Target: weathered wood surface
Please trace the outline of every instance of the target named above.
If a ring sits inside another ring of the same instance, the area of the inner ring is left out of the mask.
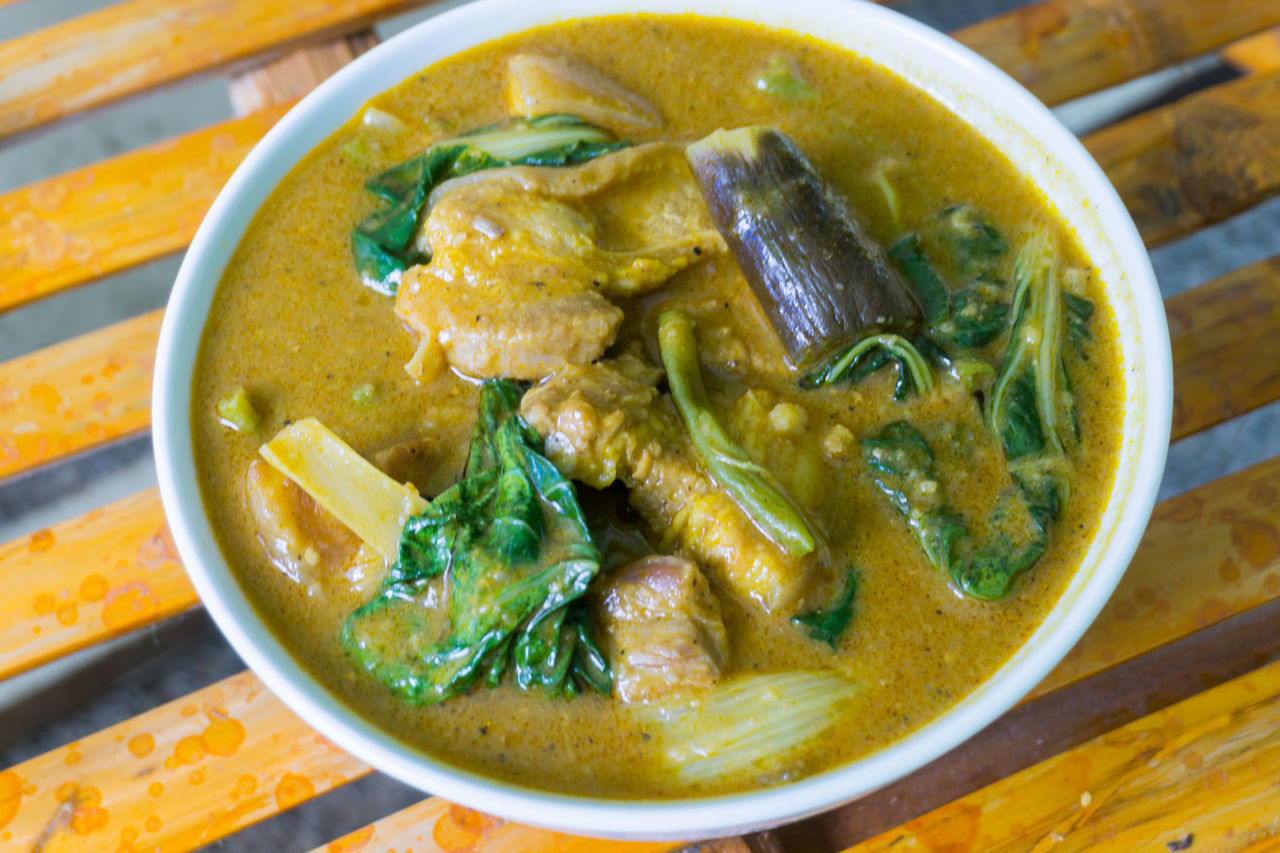
[[[183,249],[190,241],[209,206],[238,164],[286,110],[275,106],[251,116],[218,124],[0,195],[0,311]]]
[[[1172,433],[1173,441],[1280,399],[1280,255],[1240,269],[1168,299],[1165,304],[1170,330],[1176,394]]]
[[[955,38],[991,60],[1047,103],[1056,104],[1180,62],[1280,23],[1280,5],[1272,0],[1082,0],[1051,0],[1020,8],[953,33]]]
[[[156,311],[0,364],[0,479],[38,466],[146,430],[150,424],[150,391],[161,312]]]
[[[1280,788],[1280,665],[1279,661],[1120,728],[980,790],[849,849],[846,853],[872,853],[880,850],[1015,851],[1257,850],[1264,841],[1273,847],[1280,828],[1277,792]]]
[[[1280,69],[1222,84],[1091,134],[1083,140],[1116,187],[1148,244],[1158,245],[1242,211],[1279,193],[1280,189]]]
[[[291,50],[278,59],[261,64],[233,76],[228,83],[233,112],[237,116],[246,116],[274,106],[292,104],[359,55],[377,45],[378,39],[372,31],[367,30],[354,33],[330,43]]]
[[[0,547],[0,569],[5,581],[0,587],[0,680],[68,653],[158,621],[199,603],[178,558],[167,529],[156,490],[148,490]]]
[[[370,771],[312,730],[288,710],[251,674],[245,672],[0,773],[0,842],[4,849],[54,851],[115,851],[122,845],[136,845],[137,850],[183,851],[197,849]]]
[[[422,0],[184,0],[125,0],[97,11],[0,43],[0,67],[7,70],[0,82],[0,138],[200,72],[224,67],[250,57],[303,44],[323,42],[365,28],[376,19],[413,6],[425,4]]]
[[[1267,71],[1280,67],[1280,27],[1241,40],[1225,47],[1221,52],[1222,59],[1243,72],[1258,72]]]

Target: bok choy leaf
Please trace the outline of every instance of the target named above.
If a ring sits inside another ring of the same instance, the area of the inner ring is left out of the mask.
[[[342,637],[345,648],[371,674],[414,704],[431,704],[453,697],[482,681],[496,685],[510,669],[516,684],[526,690],[537,687],[552,695],[573,694],[586,686],[608,694],[611,684],[607,662],[593,639],[582,596],[599,569],[599,557],[571,483],[541,454],[541,439],[517,413],[522,391],[513,382],[491,381],[482,385],[480,410],[463,479],[440,495],[404,526],[397,558],[376,598],[349,615]],[[439,588],[432,580],[447,574],[449,622],[447,634],[433,633],[428,613]]]
[[[1042,555],[1047,545],[1044,530],[1015,492],[1002,498],[991,524],[992,536],[980,547],[972,541],[964,519],[948,505],[932,450],[921,433],[909,424],[899,420],[862,441],[863,452],[876,486],[906,519],[931,564],[949,576],[960,590],[978,599],[1000,598],[1009,592],[1015,579]]]
[[[829,608],[817,610],[793,616],[792,621],[806,628],[811,639],[825,643],[834,648],[852,618],[854,600],[857,588],[855,571],[848,571],[844,589],[839,597]]]
[[[393,296],[405,269],[430,260],[413,246],[431,190],[443,181],[482,170],[515,165],[546,166],[571,166],[626,147],[629,143],[615,140],[609,133],[572,115],[551,115],[507,120],[434,145],[423,153],[368,180],[365,187],[390,205],[372,214],[358,224],[352,232],[353,258],[363,284],[381,293]]]
[[[895,399],[901,401],[911,393],[928,393],[934,389],[934,379],[930,366],[915,345],[906,339],[894,334],[880,334],[867,337],[837,355],[822,369],[804,378],[801,382],[802,387],[814,388],[846,381],[856,383],[885,366],[896,363],[898,370],[894,395]]]

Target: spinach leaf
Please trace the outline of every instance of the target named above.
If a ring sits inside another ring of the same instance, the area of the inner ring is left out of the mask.
[[[949,316],[934,327],[934,333],[960,346],[975,348],[984,346],[997,338],[1004,329],[1009,308],[1001,299],[1002,289],[998,283],[979,278],[967,287],[952,293]]]
[[[927,326],[934,326],[947,318],[950,313],[949,289],[923,251],[920,236],[913,232],[902,237],[889,249],[889,253],[900,265],[923,312]]]
[[[420,226],[425,205],[432,189],[442,181],[486,169],[516,165],[568,167],[629,146],[629,142],[615,141],[607,132],[571,115],[545,115],[532,118],[519,118],[481,128],[459,137],[433,145],[424,152],[366,181],[366,189],[390,204],[357,224],[352,235],[353,258],[362,283],[384,295],[394,295],[403,272],[411,266],[429,261],[429,257],[413,247],[412,242]]]
[[[517,413],[522,390],[512,382],[497,380],[482,385],[479,415],[463,480],[441,494],[404,527],[399,555],[377,597],[350,615],[343,630],[343,645],[367,671],[415,704],[432,704],[462,693],[480,681],[497,685],[509,668],[521,689],[540,688],[551,695],[573,694],[586,686],[607,693],[611,685],[607,664],[594,640],[581,598],[599,568],[599,557],[571,483],[541,454],[541,439]],[[449,592],[447,633],[430,620],[440,607],[429,599],[440,591],[433,579],[447,574]]]
[[[1015,495],[1003,499],[992,520],[993,535],[980,547],[970,541],[970,534],[961,516],[948,506],[932,450],[921,433],[904,421],[897,421],[862,441],[863,453],[877,488],[906,519],[931,564],[948,575],[960,590],[978,599],[998,599],[1009,592],[1015,579],[1043,554],[1046,543],[1043,525],[1037,524],[1034,509],[1022,525],[1012,513],[1031,508],[1014,505]]]
[[[830,608],[824,610],[820,609],[791,617],[792,621],[808,629],[807,633],[811,639],[825,643],[835,649],[838,640],[848,626],[853,614],[853,604],[856,592],[856,574],[851,568],[848,572],[844,590]]]
[[[928,393],[934,388],[934,380],[930,367],[915,345],[901,336],[890,334],[879,334],[867,337],[835,356],[824,368],[801,379],[802,387],[813,388],[845,381],[856,383],[880,369],[891,364],[899,366],[893,398],[900,401],[912,393]]]
[[[967,203],[944,208],[939,214],[938,239],[956,272],[963,276],[986,270],[1007,251],[1007,243],[999,232],[977,208]]]

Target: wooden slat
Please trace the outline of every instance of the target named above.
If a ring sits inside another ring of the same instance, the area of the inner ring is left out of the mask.
[[[1280,458],[1161,503],[1120,592],[1072,654],[1038,692],[1056,688],[1243,610],[1280,595]],[[221,773],[228,779],[246,773],[278,779],[285,771],[316,778],[330,772],[331,756],[323,752],[302,763],[287,752],[269,753],[246,749],[224,758]],[[309,739],[283,708],[269,710],[273,699],[259,698],[254,725],[274,725],[280,729],[251,729],[257,738],[271,732],[288,741]],[[160,737],[161,726],[181,721],[163,715],[153,722],[123,724],[131,731],[145,729]],[[273,809],[269,801],[246,813],[244,824],[265,817]],[[236,829],[231,817],[218,817],[219,833]],[[95,776],[101,790],[108,790],[109,776]],[[50,760],[41,767],[56,767],[58,762]],[[134,814],[135,805],[122,806]],[[29,771],[18,773],[26,780]]]
[[[1171,336],[1176,394],[1172,438],[1179,439],[1280,399],[1280,255],[1248,266],[1168,299],[1165,303]]]
[[[215,196],[245,155],[285,111],[285,107],[274,107],[243,119],[229,121],[123,155],[0,196],[0,311],[183,248],[187,245]]]
[[[1280,597],[1280,456],[1161,502],[1156,508],[1136,555],[1115,593],[1081,641],[1031,695],[1040,696]]]
[[[1280,398],[1280,261],[1279,257],[1250,266],[1168,300],[1175,364],[1175,439]],[[58,587],[71,591],[100,573],[97,562],[86,564],[80,554],[98,554],[114,564],[137,566],[133,556],[161,525],[159,504],[151,492],[67,524],[74,537],[55,536],[58,547],[40,565],[56,565]],[[0,631],[0,677],[123,631],[119,623],[88,619],[60,628],[53,614],[36,615],[29,601],[45,589],[23,586],[13,592],[7,631]],[[157,315],[147,315],[133,328],[110,327],[56,347],[63,364],[141,364],[152,356]],[[1162,505],[1159,511],[1175,520],[1168,527],[1156,526],[1149,537],[1191,535],[1205,549],[1212,543],[1228,554],[1230,528],[1209,517],[1187,527],[1179,523],[1190,510],[1176,507],[1179,500],[1213,508],[1218,514],[1237,511],[1230,492],[1246,480],[1228,479]],[[79,394],[80,370],[62,370],[70,381],[47,383],[38,357],[34,369],[21,360],[0,366],[0,448],[5,437],[6,399],[13,400],[18,412],[30,412],[29,399]],[[104,383],[110,398],[97,438],[124,431],[133,415],[145,422],[149,412],[149,384],[125,371]],[[1197,581],[1194,576],[1177,580],[1181,620],[1153,624],[1147,641],[1131,645],[1144,651],[1194,629],[1196,600],[1214,580]],[[160,619],[195,602],[182,569],[174,562],[150,568],[154,583],[168,591],[155,611],[136,613],[129,628]],[[1041,690],[1098,670],[1112,654],[1113,635],[1091,635]],[[1244,572],[1244,581],[1231,587],[1227,612],[1238,613],[1274,596],[1274,591],[1256,586],[1257,574]],[[1135,565],[1151,564],[1150,570],[1133,571],[1114,601],[1137,600],[1151,577],[1160,578],[1161,555],[1148,560],[1146,544]],[[8,571],[9,561],[29,552],[26,539],[0,550],[0,570]],[[1269,474],[1257,473],[1263,484],[1248,486],[1265,496]],[[49,454],[28,454],[18,465],[46,460]],[[24,574],[31,584],[47,573]],[[27,369],[35,370],[25,385],[19,380]],[[60,440],[56,436],[48,438],[48,447],[57,447]],[[95,443],[86,432],[80,448]],[[65,542],[74,542],[75,551],[64,551]],[[32,390],[48,383],[53,391]]]
[[[368,27],[375,19],[423,3],[419,0],[228,0],[128,0],[0,44],[0,67],[6,70],[0,82],[0,138],[199,72],[219,68],[255,55],[307,41],[316,42]]]
[[[379,39],[371,30],[365,30],[348,35],[331,43],[292,50],[278,59],[254,67],[238,74],[228,81],[230,98],[235,116],[246,116],[274,106],[291,104],[361,54],[377,45]]]
[[[1280,67],[1280,28],[1275,28],[1228,46],[1221,51],[1221,55],[1228,63],[1245,72],[1264,72]]]
[[[1170,66],[1280,23],[1280,5],[1273,0],[1220,0],[1206,3],[1201,0],[1051,0],[1026,6],[955,32],[953,36],[1003,69],[1047,103],[1054,104]]]
[[[1109,733],[853,847],[846,853],[870,853],[889,850],[1030,851],[1247,850],[1280,833],[1277,792],[1280,788],[1280,666],[1277,662]]]
[[[45,463],[146,429],[150,423],[150,388],[161,314],[160,310],[0,364],[0,479]]]
[[[453,853],[464,850],[474,853],[663,853],[681,847],[680,843],[641,843],[591,839],[538,829],[507,821],[435,798],[430,798],[315,849],[312,853],[344,853],[351,851],[411,850],[415,853]]]
[[[152,489],[0,547],[0,680],[52,659],[170,616],[199,603],[171,542],[156,490]]]
[[[1114,183],[1148,244],[1158,245],[1240,212],[1280,192],[1280,78],[1279,70],[1222,84],[1089,135],[1083,141]]]
[[[115,851],[124,842],[127,849],[177,851],[199,848],[368,772],[369,768],[318,735],[282,705],[251,673],[243,673],[0,773],[0,839],[5,849],[54,851]]]
[[[0,311],[179,250],[188,243],[213,198],[238,163],[284,111],[278,106],[0,195]],[[1267,179],[1264,159],[1252,164],[1236,145],[1265,146],[1272,126],[1240,130],[1228,121],[1204,122],[1201,115],[1230,115],[1230,98],[1225,114],[1213,100],[1194,110],[1181,105],[1130,119],[1085,140],[1118,186],[1149,242],[1160,243],[1199,224],[1244,209],[1274,191],[1275,179]],[[1212,191],[1183,188],[1183,181],[1238,176],[1216,184]],[[1275,124],[1274,93],[1256,111]],[[1183,212],[1194,203],[1208,208],[1210,215]],[[1179,109],[1191,123],[1179,130]],[[236,89],[247,106],[248,85]],[[274,100],[270,88],[256,97]],[[1248,107],[1248,91],[1237,97]]]

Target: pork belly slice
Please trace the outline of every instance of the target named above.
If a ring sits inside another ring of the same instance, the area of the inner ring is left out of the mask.
[[[420,338],[420,348],[407,369],[418,378],[428,380],[448,364],[474,377],[537,380],[566,365],[592,362],[614,341],[624,313],[609,298],[649,292],[680,271],[728,249],[710,219],[679,146],[657,143],[628,149],[568,168],[517,167],[484,171],[445,183],[433,195],[433,205],[418,237],[418,248],[431,257],[430,263],[409,269],[398,290],[395,311]]]
[[[693,562],[678,557],[655,555],[626,566],[609,577],[600,595],[603,629],[614,675],[614,692],[623,702],[646,702],[671,694],[710,687],[715,683],[728,657],[728,642],[718,603],[705,577]]]
[[[629,502],[662,539],[663,548],[677,548],[707,568],[716,583],[729,592],[754,601],[773,612],[793,605],[808,588],[817,563],[812,555],[797,558],[787,554],[760,529],[723,488],[713,480],[699,460],[673,403],[654,386],[662,372],[634,356],[626,355],[618,359],[565,368],[525,394],[520,413],[544,437],[547,456],[566,476],[600,489],[619,479],[629,490]]]

